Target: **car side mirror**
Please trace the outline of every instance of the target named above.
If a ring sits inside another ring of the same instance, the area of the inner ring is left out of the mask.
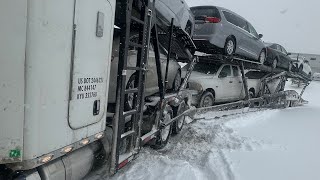
[[[291,54],[291,53],[287,53],[288,56],[293,54]]]
[[[259,34],[259,38],[260,40],[263,36],[263,34]]]
[[[227,77],[227,73],[225,72],[220,72],[219,76],[217,77],[219,78],[223,78]]]

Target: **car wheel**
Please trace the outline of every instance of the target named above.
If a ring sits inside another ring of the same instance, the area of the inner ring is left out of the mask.
[[[264,63],[266,59],[266,52],[264,48],[260,53],[259,57],[259,61],[261,64],[265,64]]]
[[[209,107],[214,105],[214,100],[215,102],[214,96],[211,92],[207,91],[201,96],[199,104],[200,109],[202,107]]]
[[[181,85],[181,75],[179,70],[176,74],[174,81],[173,80],[172,90],[176,92],[177,90],[178,92]]]
[[[236,48],[236,44],[234,39],[230,37],[228,38],[227,39],[224,47],[224,51],[225,55],[230,56],[234,54]]]
[[[183,127],[185,120],[185,116],[183,116],[177,120],[173,123],[172,133],[175,134],[179,134]],[[173,109],[174,118],[175,117],[176,117],[186,111],[188,108],[187,104],[184,102],[182,102],[179,106]]]
[[[130,94],[126,94],[125,97],[125,110],[129,110],[133,109],[133,106],[135,95],[134,93],[128,93]],[[132,75],[129,79],[128,83],[127,81],[126,89],[134,89],[135,87],[135,83],[134,85],[135,81],[136,75]]]
[[[171,124],[167,126],[160,130],[156,138],[155,142],[151,147],[155,149],[160,149],[164,148],[167,144],[170,138],[171,133],[172,129],[172,125]],[[164,112],[164,117],[162,121],[169,121],[172,117],[172,111],[170,106],[167,106],[165,111]]]
[[[273,69],[277,68],[278,61],[277,58],[275,58],[272,63],[272,67]]]

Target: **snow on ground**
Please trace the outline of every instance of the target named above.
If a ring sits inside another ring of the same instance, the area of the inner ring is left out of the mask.
[[[320,82],[313,82],[307,89],[303,98],[309,101],[309,104],[299,107],[280,110],[268,110],[235,115],[217,119],[214,113],[207,113],[204,118],[191,123],[185,126],[181,134],[171,138],[170,142],[164,150],[156,151],[148,147],[143,148],[138,158],[111,178],[116,180],[135,179],[147,180],[152,179],[164,179],[171,180],[175,179],[192,180],[196,179],[203,180],[207,179],[214,180],[283,180],[320,179],[320,175],[318,172],[320,160],[320,102]],[[88,179],[108,179],[103,167],[102,169],[94,172],[90,175]],[[287,83],[287,89],[295,89],[299,91],[300,89]]]

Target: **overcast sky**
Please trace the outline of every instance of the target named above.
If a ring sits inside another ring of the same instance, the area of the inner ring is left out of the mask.
[[[263,40],[267,42],[275,42],[284,46],[288,51],[293,52],[320,54],[320,0],[270,0],[266,1],[258,0],[186,0],[190,7],[198,5],[215,5],[224,7],[237,13],[251,22],[258,32],[264,35]]]

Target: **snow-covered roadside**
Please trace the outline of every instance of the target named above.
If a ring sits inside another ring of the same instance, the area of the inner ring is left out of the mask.
[[[215,115],[211,113],[207,113],[204,118],[190,124],[185,127],[182,133],[172,138],[165,149],[158,151],[153,150],[149,148],[144,148],[138,158],[129,165],[123,169],[111,179],[202,179],[219,179],[217,180],[238,179],[250,180],[277,179],[320,179],[320,175],[317,174],[318,164],[320,161],[320,155],[316,153],[320,151],[320,142],[318,139],[320,136],[320,113],[320,82],[314,82],[307,88],[304,98],[311,102],[303,107],[292,108],[283,110],[269,110],[231,116],[218,119],[214,119]],[[108,179],[103,170],[94,172],[88,179]],[[289,82],[287,88],[293,88]]]

